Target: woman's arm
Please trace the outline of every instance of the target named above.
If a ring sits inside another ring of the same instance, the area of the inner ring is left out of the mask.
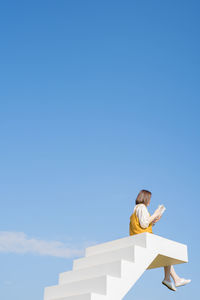
[[[155,218],[152,222],[153,225],[155,225],[155,223],[156,223],[161,219],[162,215],[160,215],[160,216]]]
[[[149,223],[155,223],[159,221],[161,217],[160,212],[160,211],[158,208],[151,217],[150,216]]]
[[[149,213],[146,206],[144,205],[139,205],[136,209],[136,213],[140,223],[140,225],[142,228],[146,228],[150,225],[148,224],[154,223],[154,222],[160,215],[159,209],[158,211],[157,209],[151,217],[150,218]]]

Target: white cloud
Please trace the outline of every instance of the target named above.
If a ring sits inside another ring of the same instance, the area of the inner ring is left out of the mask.
[[[9,253],[29,253],[41,255],[55,256],[56,257],[70,258],[83,255],[83,250],[81,249],[70,247],[63,243],[64,242],[54,241],[49,241],[38,239],[32,238],[28,238],[25,233],[21,232],[4,232],[0,231],[0,252]]]

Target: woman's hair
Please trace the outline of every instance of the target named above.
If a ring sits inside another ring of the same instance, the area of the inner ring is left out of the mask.
[[[145,204],[147,207],[147,205],[151,198],[152,193],[150,191],[146,190],[141,190],[138,195],[136,199],[136,205],[139,204]]]

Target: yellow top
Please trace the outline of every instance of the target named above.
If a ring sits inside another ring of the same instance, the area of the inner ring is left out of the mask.
[[[142,228],[140,224],[139,220],[136,214],[136,208],[130,218],[129,231],[129,235],[133,235],[142,233],[147,232],[152,233],[152,224],[148,224],[150,225],[146,228]]]

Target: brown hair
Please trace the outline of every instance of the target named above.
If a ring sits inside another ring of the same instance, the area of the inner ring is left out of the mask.
[[[141,190],[138,195],[136,199],[136,205],[139,204],[145,204],[147,207],[147,205],[151,198],[152,193],[150,191],[146,190]]]

